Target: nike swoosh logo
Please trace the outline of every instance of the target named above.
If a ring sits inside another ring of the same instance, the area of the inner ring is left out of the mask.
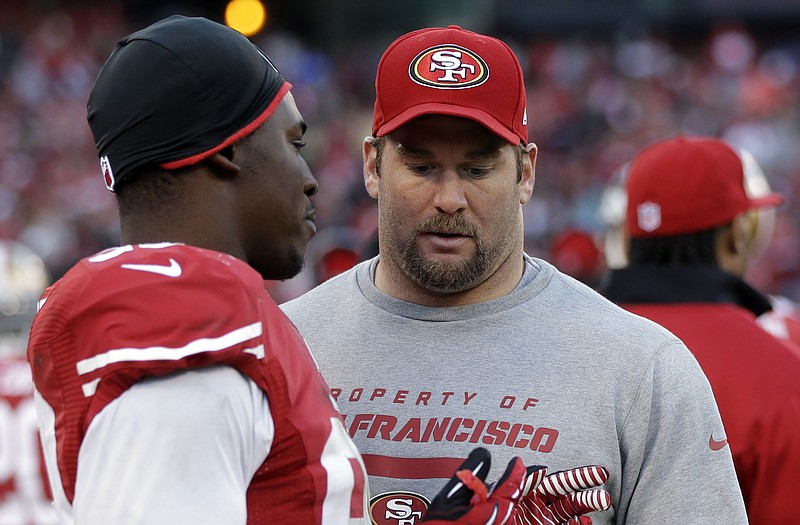
[[[170,259],[170,265],[138,264],[122,264],[121,267],[128,269],[153,273],[162,275],[173,278],[178,277],[182,274],[182,268],[178,262],[171,258]]]
[[[721,440],[715,440],[712,433],[709,440],[709,446],[712,450],[716,451],[721,449],[725,447],[728,443],[727,437]]]

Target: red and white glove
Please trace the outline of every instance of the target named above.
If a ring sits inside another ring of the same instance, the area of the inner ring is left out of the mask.
[[[426,525],[513,525],[517,514],[516,505],[522,494],[522,485],[526,479],[526,470],[521,459],[517,457],[511,460],[498,482],[489,487],[485,482],[491,463],[490,453],[484,448],[475,448],[447,484],[434,498],[421,520]]]
[[[597,466],[586,466],[547,475],[547,468],[542,466],[528,467],[522,495],[519,501],[516,517],[516,525],[591,525],[592,519],[584,514],[608,509],[612,503],[610,495],[607,491],[598,488],[608,480],[608,473],[605,468]]]

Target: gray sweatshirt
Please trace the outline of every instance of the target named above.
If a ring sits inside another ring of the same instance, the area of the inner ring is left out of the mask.
[[[595,523],[664,524],[748,523],[728,446],[718,446],[726,437],[710,386],[698,363],[680,340],[660,326],[625,311],[544,261],[525,256],[526,270],[520,285],[505,297],[477,304],[446,308],[425,307],[400,301],[379,291],[374,284],[376,257],[281,306],[304,336],[345,418],[345,427],[363,455],[371,487],[373,519],[378,523],[412,523],[474,446],[487,447],[494,457],[489,481],[498,479],[511,457],[520,456],[527,465],[546,465],[550,472],[591,464],[603,465],[611,474],[606,486],[613,499],[614,509],[591,515]]]

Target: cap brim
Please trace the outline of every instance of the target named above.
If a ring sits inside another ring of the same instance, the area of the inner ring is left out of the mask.
[[[754,198],[750,198],[749,201],[752,208],[762,208],[775,207],[779,206],[785,202],[784,196],[776,193],[771,193],[766,195]]]
[[[495,134],[513,145],[518,145],[523,141],[518,135],[504,126],[498,121],[487,113],[478,109],[442,103],[427,103],[417,105],[407,109],[392,119],[383,124],[375,133],[376,136],[382,136],[391,133],[412,120],[421,116],[434,114],[461,117],[469,119],[479,123]]]

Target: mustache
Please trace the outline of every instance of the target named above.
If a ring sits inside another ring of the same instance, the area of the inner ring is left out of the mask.
[[[477,228],[460,215],[446,215],[440,214],[429,219],[418,225],[415,230],[415,233],[432,233],[443,234],[460,235],[474,237],[477,232]]]

